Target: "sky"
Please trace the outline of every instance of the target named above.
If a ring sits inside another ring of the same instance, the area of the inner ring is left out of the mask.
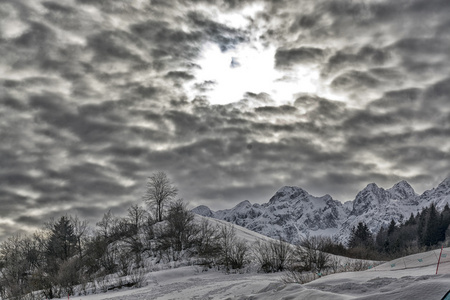
[[[204,204],[215,210],[231,207],[244,200],[263,204],[283,185],[299,186],[316,196],[327,194],[340,201],[352,200],[369,182],[387,188],[405,179],[420,193],[436,186],[450,175],[450,4],[447,0],[372,1],[332,0],[265,1],[211,0],[173,0],[57,0],[51,1],[7,0],[0,3],[0,240],[16,233],[30,233],[48,220],[68,213],[89,220],[92,226],[108,209],[120,215],[132,204],[143,204],[147,178],[157,171],[164,171],[178,188],[179,194],[191,207]]]

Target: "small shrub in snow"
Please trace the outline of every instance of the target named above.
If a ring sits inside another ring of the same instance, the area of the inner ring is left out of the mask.
[[[248,251],[248,247],[245,241],[237,238],[236,235],[234,226],[230,224],[231,225],[222,226],[220,229],[220,233],[218,241],[219,250],[218,251],[218,265],[223,266],[228,273],[232,269],[242,269],[247,262]]]
[[[293,253],[291,245],[285,242],[281,238],[277,241],[264,242],[258,241],[256,244],[254,250],[254,254],[259,264],[261,270],[266,273],[277,272],[285,270],[287,266],[292,258]]]

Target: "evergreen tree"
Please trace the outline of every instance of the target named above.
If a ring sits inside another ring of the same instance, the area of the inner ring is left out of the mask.
[[[390,236],[394,233],[394,232],[396,229],[396,224],[394,220],[395,219],[391,219],[390,225],[389,225],[387,233],[389,237]]]
[[[349,248],[364,247],[371,247],[373,244],[372,235],[369,230],[366,224],[362,222],[359,222],[357,227],[352,229],[351,236],[350,234],[349,245],[348,243]]]
[[[387,232],[385,228],[383,227],[382,226],[376,236],[375,240],[376,246],[379,252],[387,252],[389,244],[389,241],[387,237]]]
[[[450,208],[448,204],[447,202],[441,214],[441,221],[440,236],[439,241],[444,241],[446,238],[446,232],[450,224]]]
[[[437,245],[440,235],[440,218],[438,217],[438,213],[435,207],[434,203],[432,203],[429,208],[426,217],[426,226],[425,228],[423,242],[425,246]]]
[[[77,239],[74,233],[73,227],[70,220],[67,216],[62,216],[60,220],[53,225],[52,232],[50,237],[48,241],[47,249],[47,253],[50,258],[59,259],[65,261],[69,258],[73,256],[75,252]]]
[[[413,213],[411,213],[410,218],[406,221],[404,225],[407,226],[416,225],[416,223],[417,223]]]
[[[425,208],[421,211],[423,212],[418,213],[416,217],[418,225],[417,232],[418,237],[419,245],[425,245],[426,239],[426,232],[425,234],[426,226],[427,215],[428,213],[428,208]]]

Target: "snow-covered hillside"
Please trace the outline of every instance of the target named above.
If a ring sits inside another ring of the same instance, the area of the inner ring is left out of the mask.
[[[259,300],[272,299],[440,299],[449,288],[448,282],[450,278],[450,248],[446,248],[443,253],[447,254],[439,266],[439,275],[435,275],[436,265],[440,250],[431,251],[397,259],[364,271],[339,273],[322,277],[306,284],[291,283],[287,284],[282,281],[283,273],[264,274],[249,270],[245,270],[231,274],[211,269],[205,272],[199,266],[186,266],[178,268],[162,268],[145,274],[144,287],[138,288],[110,290],[106,293],[93,294],[71,297],[71,300],[98,300],[109,299],[113,300],[172,299],[251,299]],[[236,235],[250,244],[258,240],[268,240],[268,238],[236,225]],[[227,224],[222,220],[210,220],[214,224]],[[197,216],[199,222],[203,217]]]
[[[382,188],[373,183],[367,185],[363,190],[358,193],[353,201],[349,201],[343,204],[328,195],[317,197],[311,195],[301,188],[287,186],[280,188],[266,204],[252,204],[247,200],[240,203],[231,209],[221,210],[215,212],[205,206],[200,206],[193,209],[196,214],[227,221],[247,228],[267,236],[275,238],[281,237],[287,241],[294,243],[298,241],[301,236],[306,234],[332,236],[337,240],[345,243],[348,239],[351,229],[360,222],[365,222],[373,233],[377,232],[382,226],[387,226],[392,219],[398,223],[403,221],[409,217],[411,213],[415,214],[433,202],[440,211],[450,201],[450,178],[447,178],[435,188],[418,195],[406,181],[401,181],[388,189]]]
[[[214,271],[200,272],[194,267],[185,267],[181,268],[154,272],[147,274],[148,285],[142,288],[119,291],[111,291],[107,293],[74,297],[70,300],[129,300],[178,299],[182,300],[193,299],[247,299],[262,300],[285,299],[332,300],[341,299],[394,299],[398,300],[409,299],[440,299],[449,289],[450,274],[434,275],[433,267],[394,271],[379,271],[371,270],[360,272],[354,272],[342,273],[326,276],[304,285],[292,283],[286,285],[280,280],[281,275],[276,273],[270,274],[247,273],[241,274],[226,274]]]

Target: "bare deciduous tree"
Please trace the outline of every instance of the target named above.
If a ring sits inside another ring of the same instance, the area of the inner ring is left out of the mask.
[[[246,264],[248,251],[249,248],[244,240],[240,239],[236,236],[236,232],[234,226],[230,224],[221,226],[220,230],[218,243],[219,249],[218,253],[219,259],[218,263],[225,267],[226,272],[228,272],[232,269],[241,269]]]
[[[135,204],[128,208],[128,213],[127,218],[132,228],[135,233],[139,232],[139,231],[143,224],[147,213],[145,209]]]
[[[83,258],[83,250],[86,240],[85,236],[88,228],[88,221],[84,220],[80,220],[78,216],[74,217],[70,216],[70,221],[72,225],[74,234],[75,234],[76,238],[76,247],[78,252],[79,258],[81,261]]]
[[[164,208],[165,204],[171,200],[177,195],[178,191],[176,187],[172,185],[172,184],[167,176],[164,172],[159,172],[151,174],[153,175],[148,178],[146,193],[144,197],[144,201],[153,209],[155,210],[155,217],[157,220],[159,222],[163,220],[163,216]]]

